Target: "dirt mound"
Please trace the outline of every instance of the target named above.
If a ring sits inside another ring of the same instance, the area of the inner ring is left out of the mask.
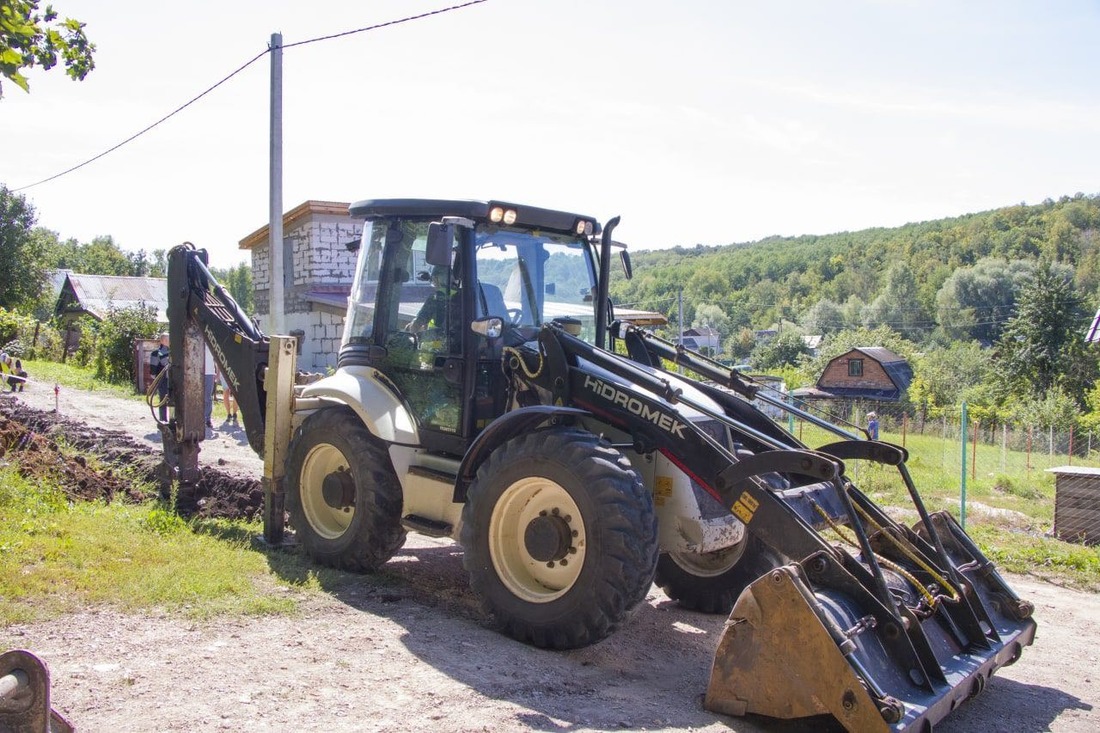
[[[17,464],[21,475],[55,481],[72,500],[121,499],[138,502],[147,499],[155,488],[161,468],[161,454],[122,431],[92,428],[81,422],[54,413],[35,409],[10,398],[0,398],[0,457]],[[263,492],[259,481],[233,476],[213,468],[205,467],[186,514],[209,518],[252,519],[262,512]],[[90,461],[84,455],[94,456],[96,460]]]

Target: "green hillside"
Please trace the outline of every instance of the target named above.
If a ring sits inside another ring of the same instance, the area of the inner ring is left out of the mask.
[[[1050,262],[1071,278],[1074,291],[1086,304],[1094,302],[1100,280],[1100,196],[1080,194],[1031,206],[1019,205],[947,219],[819,236],[773,237],[754,242],[716,246],[633,252],[634,279],[615,282],[612,291],[616,303],[667,313],[676,325],[678,288],[683,287],[685,325],[692,325],[700,305],[718,306],[726,319],[724,339],[743,328],[762,329],[784,321],[805,324],[810,332],[825,333],[847,327],[887,325],[918,343],[938,335],[949,340],[969,337],[994,341],[997,329],[971,332],[970,323],[1004,322],[1012,314],[1012,293],[1006,302],[982,290],[982,272],[968,302],[959,302],[942,291],[954,272],[976,267],[997,270],[1013,265],[1017,281],[1033,270],[1017,263]]]

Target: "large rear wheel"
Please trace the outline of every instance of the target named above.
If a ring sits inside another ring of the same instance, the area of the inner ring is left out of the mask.
[[[656,517],[651,496],[623,454],[592,433],[574,429],[553,429],[520,436],[497,448],[480,468],[469,490],[463,513],[462,542],[472,587],[507,634],[535,646],[559,649],[576,648],[599,641],[616,629],[645,598],[652,581],[658,552]]]
[[[383,444],[373,437],[350,407],[323,409],[308,418],[297,431],[291,443],[286,463],[287,508],[300,544],[315,562],[332,567],[361,572],[374,570],[389,559],[404,543],[405,532],[401,525],[402,492]]]

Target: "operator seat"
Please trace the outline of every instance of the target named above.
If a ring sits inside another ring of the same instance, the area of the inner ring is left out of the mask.
[[[501,290],[497,286],[490,283],[479,283],[480,296],[479,305],[480,312],[478,316],[485,317],[491,316],[500,317],[506,323],[508,323],[508,314]]]

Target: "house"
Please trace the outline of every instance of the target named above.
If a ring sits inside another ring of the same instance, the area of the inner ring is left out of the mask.
[[[322,369],[336,366],[347,302],[355,271],[356,253],[348,250],[345,244],[359,239],[363,223],[350,217],[348,203],[308,200],[283,215],[283,285],[285,324],[288,334],[299,336],[300,366],[307,369]],[[239,248],[250,251],[256,313],[262,324],[270,313],[270,274],[269,227],[265,225],[239,241]]]
[[[857,347],[829,361],[814,388],[795,391],[794,395],[803,397],[861,399],[879,401],[899,401],[904,395],[913,378],[912,368],[905,359],[883,347]]]
[[[85,314],[101,322],[114,309],[120,309],[142,305],[156,308],[156,319],[162,323],[167,323],[167,280],[162,278],[111,276],[78,274],[66,271],[61,286],[55,311],[66,326]]]
[[[283,308],[286,332],[299,338],[299,363],[302,368],[318,370],[336,366],[343,326],[356,265],[356,253],[347,249],[347,243],[360,239],[363,221],[350,218],[349,203],[309,200],[285,213],[283,219]],[[239,241],[239,248],[250,251],[256,314],[266,330],[270,331],[270,276],[269,227],[265,225]],[[660,313],[616,308],[616,317],[640,325],[664,325],[668,320]]]
[[[684,347],[696,351],[700,351],[704,349],[709,349],[711,353],[717,353],[720,349],[720,335],[717,330],[710,327],[699,327],[685,330],[682,334],[681,342]]]

